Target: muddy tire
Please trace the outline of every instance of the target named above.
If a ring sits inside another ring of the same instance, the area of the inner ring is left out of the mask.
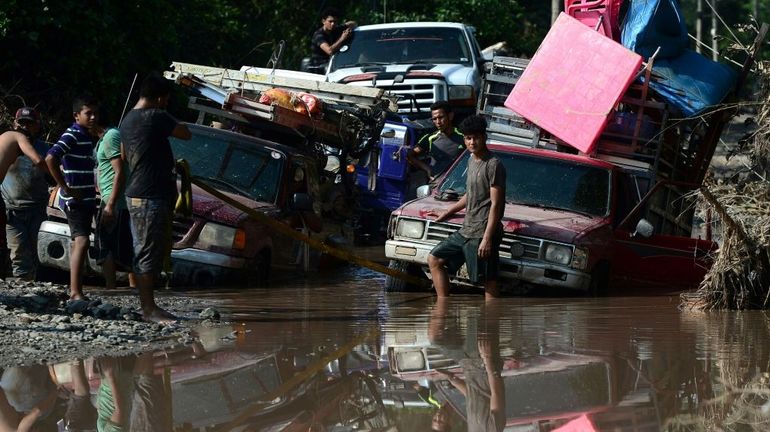
[[[406,282],[405,280],[388,275],[385,276],[384,290],[387,292],[408,292],[417,290],[415,286]],[[390,269],[396,270],[411,275],[416,275],[417,271],[416,266],[407,262],[398,260],[390,260],[388,267]]]

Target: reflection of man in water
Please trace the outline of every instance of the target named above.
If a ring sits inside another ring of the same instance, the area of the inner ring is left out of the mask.
[[[505,407],[506,401],[503,380],[501,376],[502,364],[499,348],[499,306],[488,300],[480,309],[478,318],[475,349],[460,350],[452,347],[452,335],[444,334],[448,299],[439,297],[432,313],[429,326],[429,335],[431,342],[440,345],[447,343],[447,351],[452,353],[462,368],[462,379],[458,374],[442,371],[437,371],[449,381],[451,385],[465,397],[466,416],[468,431],[503,431],[506,422]],[[433,430],[449,430],[449,425],[443,420],[448,417],[439,410],[433,421]]]
[[[0,378],[0,431],[11,431],[50,430],[51,427],[55,428],[51,414],[55,407],[57,396],[57,390],[48,367],[40,365],[31,366],[13,367],[5,369]]]

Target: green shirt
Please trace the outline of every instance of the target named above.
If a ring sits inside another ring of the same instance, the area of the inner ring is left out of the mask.
[[[120,159],[121,155],[120,146],[121,142],[119,130],[114,127],[105,132],[102,138],[97,144],[96,149],[97,171],[98,185],[101,197],[101,201],[103,205],[107,203],[112,192],[115,173],[111,164],[111,160],[116,158]],[[127,209],[125,198],[122,190],[120,195],[117,199],[115,205],[115,210],[123,209]],[[128,177],[128,167],[126,163],[122,162],[124,171],[126,172],[126,181]]]

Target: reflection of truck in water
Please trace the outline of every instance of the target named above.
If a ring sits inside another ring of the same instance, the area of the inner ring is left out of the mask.
[[[652,285],[675,289],[695,287],[708,269],[708,254],[716,248],[711,241],[690,238],[694,211],[694,198],[686,193],[697,185],[708,164],[703,157],[711,143],[701,138],[706,135],[705,125],[696,121],[679,123],[676,128],[667,128],[668,111],[665,104],[653,99],[651,91],[640,85],[631,88],[621,102],[620,108],[600,138],[596,155],[569,154],[566,147],[501,105],[528,63],[520,59],[496,58],[484,85],[478,111],[489,121],[489,148],[503,163],[508,173],[503,242],[500,251],[500,273],[504,288],[525,290],[534,285],[596,293],[604,291],[610,283]],[[442,223],[436,223],[425,215],[428,210],[448,207],[465,192],[465,178],[468,153],[457,160],[437,189],[428,196],[406,204],[392,213],[385,250],[392,268],[429,275],[426,259],[432,247],[460,226],[462,214]],[[403,282],[387,277],[386,290],[400,290],[408,288]],[[454,279],[456,283],[468,283],[462,267]]]

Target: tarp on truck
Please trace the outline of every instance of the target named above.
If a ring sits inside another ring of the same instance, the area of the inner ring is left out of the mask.
[[[660,47],[656,59],[678,57],[689,45],[687,29],[676,0],[637,0],[630,2],[622,28],[621,43],[629,49],[638,53],[647,59]]]
[[[653,73],[649,84],[651,88],[686,117],[698,115],[708,108],[721,102],[734,86],[736,74],[732,69],[688,49],[689,41],[685,23],[676,0],[638,0],[631,2],[623,26],[621,40],[624,46],[648,59],[659,49],[653,63]]]

